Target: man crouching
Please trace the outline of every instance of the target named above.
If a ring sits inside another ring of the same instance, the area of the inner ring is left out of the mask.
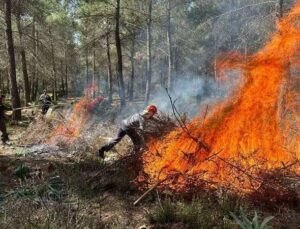
[[[120,142],[125,135],[127,135],[132,141],[133,142],[135,151],[137,151],[141,148],[144,143],[144,141],[143,136],[140,136],[138,132],[140,131],[144,131],[145,123],[153,117],[157,112],[157,107],[154,105],[149,105],[142,113],[138,113],[134,114],[121,122],[121,125],[116,137],[100,148],[98,152],[97,151],[97,156],[104,158],[104,153],[108,151],[113,148],[116,144]]]

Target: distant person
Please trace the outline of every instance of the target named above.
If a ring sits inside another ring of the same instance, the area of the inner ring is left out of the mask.
[[[50,96],[48,95],[46,90],[44,90],[42,95],[41,95],[39,100],[41,104],[42,112],[43,115],[45,115],[49,109],[52,103],[52,100]]]
[[[139,131],[143,132],[144,131],[145,123],[153,117],[157,112],[157,107],[153,105],[149,105],[142,113],[138,113],[134,114],[121,122],[121,125],[116,137],[100,148],[98,152],[97,151],[97,156],[104,158],[104,153],[110,150],[111,149],[122,140],[122,138],[126,135],[131,139],[134,145],[135,151],[138,151],[144,143],[143,136],[139,135]]]
[[[5,101],[5,95],[0,95],[0,130],[2,133],[1,139],[4,145],[5,144],[9,141],[9,139],[7,131],[5,121],[6,123],[6,120],[5,111],[8,110],[8,107],[4,105]]]

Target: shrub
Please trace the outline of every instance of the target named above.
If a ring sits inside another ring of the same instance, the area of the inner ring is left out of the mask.
[[[231,215],[239,226],[243,229],[267,229],[268,227],[268,225],[267,224],[275,217],[271,216],[265,218],[261,224],[259,224],[258,215],[256,211],[255,210],[254,216],[252,220],[248,219],[247,215],[246,214],[242,208],[240,208],[240,217],[237,216],[233,213],[231,213]]]
[[[29,167],[23,164],[21,164],[17,166],[13,173],[13,175],[21,179],[22,180],[23,180],[29,175],[30,171],[31,171]]]
[[[171,200],[168,199],[164,201],[156,207],[152,211],[147,213],[146,216],[150,223],[155,224],[163,224],[174,223],[178,221],[178,218],[176,212],[176,208],[175,204],[172,203]]]

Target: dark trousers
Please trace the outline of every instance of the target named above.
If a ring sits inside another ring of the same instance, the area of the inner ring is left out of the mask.
[[[9,140],[7,131],[5,121],[5,119],[0,117],[0,130],[2,133],[1,139],[3,143],[4,143]]]
[[[42,114],[45,115],[49,109],[51,107],[48,105],[42,105]]]
[[[116,136],[100,149],[106,152],[110,150],[111,149],[118,143],[127,135],[132,141],[133,142],[135,151],[138,151],[141,147],[143,143],[142,137],[139,135],[135,129],[130,129],[124,130],[121,128],[120,128]]]

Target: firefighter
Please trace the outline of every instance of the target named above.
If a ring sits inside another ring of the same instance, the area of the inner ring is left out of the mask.
[[[39,100],[40,100],[42,110],[42,114],[45,115],[50,107],[52,103],[51,97],[48,95],[46,90],[44,90],[42,95],[41,95]]]
[[[2,133],[1,139],[3,143],[3,144],[8,143],[6,142],[10,140],[9,139],[7,131],[5,122],[6,120],[5,112],[8,108],[4,105],[5,101],[5,95],[0,95],[0,130]]]
[[[157,112],[157,107],[154,105],[149,105],[142,113],[138,113],[134,114],[121,122],[121,125],[119,130],[117,134],[113,139],[103,146],[101,147],[97,153],[97,156],[104,158],[104,153],[108,151],[113,148],[116,144],[120,142],[125,135],[127,135],[132,141],[134,145],[134,148],[136,152],[141,148],[144,143],[143,135],[142,134],[144,130],[145,124],[148,120],[152,118]]]

